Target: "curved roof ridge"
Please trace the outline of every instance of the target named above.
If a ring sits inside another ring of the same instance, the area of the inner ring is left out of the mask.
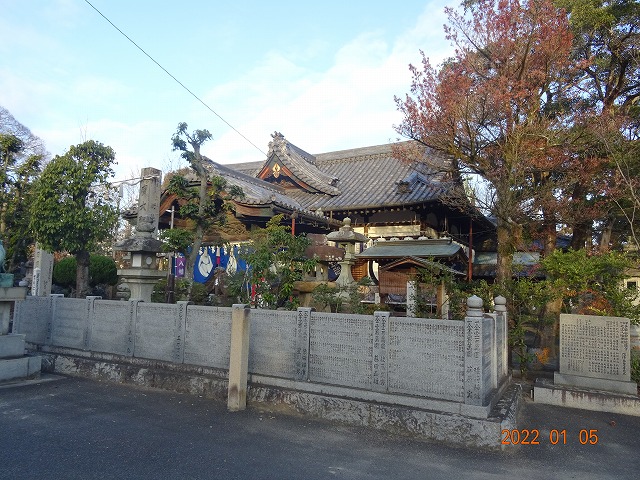
[[[269,144],[269,157],[274,155],[295,175],[313,188],[330,195],[340,195],[340,190],[334,186],[338,178],[332,177],[318,169],[316,165],[316,157],[287,141],[281,133],[275,132],[272,136],[273,140]]]

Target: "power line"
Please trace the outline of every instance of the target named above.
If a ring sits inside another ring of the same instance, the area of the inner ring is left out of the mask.
[[[141,47],[92,4],[87,0],[84,1],[92,8],[114,28],[162,70],[207,109],[215,115],[228,126],[250,144],[264,155],[268,155],[263,151],[244,135],[223,118],[222,116],[215,111],[179,80],[165,68]]]

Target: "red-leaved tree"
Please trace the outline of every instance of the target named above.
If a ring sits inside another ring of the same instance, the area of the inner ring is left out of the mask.
[[[496,220],[498,247],[497,281],[502,282],[510,276],[513,251],[523,247],[523,223],[531,221],[532,215],[544,217],[543,200],[550,204],[546,209],[549,234],[555,235],[555,214],[552,207],[557,201],[553,193],[571,167],[573,157],[568,147],[574,140],[567,126],[573,124],[575,89],[570,81],[572,36],[565,13],[546,0],[479,0],[462,12],[448,9],[447,37],[456,47],[455,56],[436,69],[422,51],[422,68],[410,66],[413,77],[410,94],[396,100],[397,106],[404,115],[402,123],[395,127],[398,133],[452,159],[452,174],[473,174],[483,178],[488,201],[485,205]]]

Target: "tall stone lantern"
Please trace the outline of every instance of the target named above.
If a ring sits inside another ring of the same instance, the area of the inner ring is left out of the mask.
[[[326,240],[335,242],[346,251],[342,261],[339,263],[341,267],[340,274],[335,283],[341,287],[347,287],[355,283],[354,279],[351,272],[351,268],[355,263],[355,244],[368,242],[368,238],[360,233],[355,232],[351,226],[351,219],[347,216],[343,221],[343,225],[338,231],[329,233]]]
[[[117,243],[114,248],[119,251],[126,251],[131,253],[131,268],[118,270],[118,275],[124,278],[125,283],[129,286],[131,294],[130,298],[150,302],[154,285],[161,279],[166,277],[166,272],[158,271],[158,260],[156,254],[162,251],[162,242],[157,239],[162,172],[154,168],[143,168],[141,172],[141,178],[138,205],[137,221],[134,235]]]

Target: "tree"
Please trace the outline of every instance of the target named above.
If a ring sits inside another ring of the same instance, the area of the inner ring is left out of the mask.
[[[8,270],[12,271],[19,263],[28,260],[28,248],[33,240],[28,226],[29,222],[28,210],[33,182],[40,172],[43,164],[46,160],[48,155],[41,140],[30,132],[26,127],[19,122],[5,109],[0,106],[0,234],[3,238],[5,247],[7,252]]]
[[[457,47],[455,56],[436,70],[422,52],[422,69],[411,66],[413,77],[411,93],[403,99],[396,98],[397,107],[404,115],[402,123],[395,129],[403,136],[417,141],[420,145],[451,158],[449,174],[453,182],[466,174],[478,175],[485,180],[491,201],[489,208],[497,223],[498,251],[497,281],[502,283],[510,276],[512,253],[523,246],[523,225],[527,221],[526,210],[531,207],[541,183],[535,179],[552,178],[545,173],[562,165],[569,159],[563,147],[570,142],[564,127],[572,121],[567,97],[573,93],[565,81],[570,64],[571,35],[566,16],[548,1],[482,0],[471,4],[466,15],[447,8],[449,23],[445,28],[448,37]]]
[[[31,224],[36,240],[46,249],[53,251],[65,251],[75,255],[77,262],[76,295],[79,299],[87,295],[89,284],[89,270],[90,254],[100,242],[110,238],[118,217],[117,209],[113,204],[110,195],[111,191],[106,182],[113,173],[112,166],[115,161],[115,154],[112,148],[91,140],[70,148],[66,154],[56,157],[47,165],[34,185],[34,198],[30,209],[31,217]]]
[[[234,185],[228,185],[225,179],[208,171],[206,165],[211,162],[203,156],[200,151],[201,146],[212,137],[208,130],[195,130],[191,134],[187,132],[188,125],[184,122],[179,124],[176,132],[172,137],[173,149],[182,152],[181,156],[187,161],[197,176],[197,180],[195,188],[185,176],[176,174],[171,177],[167,190],[185,201],[178,211],[181,217],[192,221],[195,227],[192,238],[193,242],[188,258],[186,269],[188,279],[193,273],[197,256],[201,247],[205,232],[213,225],[223,225],[230,207],[229,199],[243,197],[242,189]],[[168,241],[173,245],[180,245],[190,236],[183,232],[177,231],[166,234]]]
[[[594,222],[599,222],[601,252],[609,248],[613,230],[620,217],[629,220],[628,209],[629,203],[625,198],[634,194],[637,187],[633,177],[624,176],[629,172],[639,168],[632,165],[633,153],[638,137],[640,78],[640,4],[635,0],[555,0],[556,4],[566,9],[574,36],[572,59],[579,69],[579,86],[588,109],[582,113],[583,121],[581,127],[588,131],[590,140],[583,152],[578,152],[583,160],[594,163],[598,168],[594,183],[576,182],[572,190],[572,202],[576,207],[572,227],[573,236],[572,245],[573,249],[584,248],[591,239]]]
[[[311,242],[303,235],[295,236],[291,234],[290,227],[281,225],[283,215],[279,214],[271,218],[264,229],[259,229],[252,232],[252,244],[249,249],[241,254],[251,268],[251,282],[256,288],[256,294],[259,298],[258,305],[264,308],[295,307],[295,302],[292,297],[294,286],[294,282],[302,279],[304,271],[310,271],[315,265],[315,260],[306,257],[305,251]]]

